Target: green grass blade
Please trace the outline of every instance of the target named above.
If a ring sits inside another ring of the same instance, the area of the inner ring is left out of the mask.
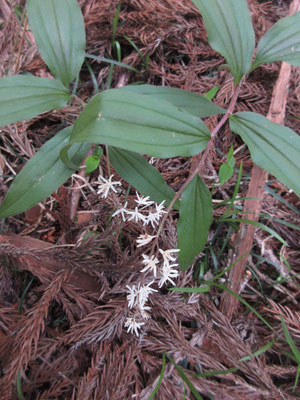
[[[267,192],[268,192],[275,198],[283,204],[288,208],[294,212],[298,215],[300,216],[300,210],[299,210],[291,204],[286,200],[280,196],[275,192],[276,191],[272,189],[267,185],[265,185],[265,188]]]
[[[273,236],[277,239],[283,244],[287,246],[288,246],[287,242],[278,234],[272,229],[261,223],[247,219],[238,218],[232,219],[222,218],[218,221],[221,222],[240,222],[246,224],[250,224],[256,226],[256,227],[264,230]]]
[[[124,35],[125,38],[137,52],[141,58],[144,64],[145,66],[146,64],[146,60],[144,56],[139,49],[131,39],[126,35]]]
[[[160,376],[156,386],[153,391],[148,398],[148,400],[152,400],[156,394],[162,382],[164,376],[166,364],[166,357],[164,353],[163,355],[163,362]]]
[[[184,372],[175,362],[167,353],[166,355],[171,362],[173,364],[179,375],[183,381],[189,388],[197,400],[203,400],[203,397],[201,396],[193,385],[185,374]]]
[[[17,395],[19,400],[26,400],[23,394],[22,390],[21,381],[20,371],[19,369],[17,376]]]
[[[141,74],[140,71],[133,67],[129,65],[125,64],[121,62],[110,59],[104,57],[96,56],[89,54],[86,53],[85,56],[88,58],[96,60],[102,62],[106,62],[106,63],[122,67],[135,72],[136,73],[140,75]]]
[[[199,287],[195,287],[191,288],[187,287],[177,287],[171,288],[168,290],[172,291],[186,293],[205,293],[210,291],[210,286],[203,286]]]
[[[209,371],[204,373],[199,373],[192,375],[195,377],[203,377],[201,378],[211,377],[217,375],[223,375],[236,372],[239,370],[239,367],[233,367],[233,368],[222,370]],[[265,352],[274,345],[275,341],[273,338],[271,341],[270,341],[264,346],[252,354],[252,356],[248,355],[239,359],[239,362],[251,361],[252,357],[257,357]]]
[[[255,352],[252,355],[252,357],[249,355],[245,356],[238,360],[241,362],[248,361],[252,360],[250,359],[253,357],[257,357],[265,352],[274,345],[275,341],[275,339],[273,339],[266,344],[266,345],[259,349]]]
[[[113,44],[115,42],[116,34],[118,23],[121,6],[121,3],[118,3],[117,5],[115,14],[113,20],[113,31],[112,40]]]
[[[290,334],[282,315],[280,317],[283,330],[286,340],[295,358],[298,365],[297,372],[295,379],[295,383],[293,389],[293,391],[295,391],[298,384],[300,369],[300,352],[297,348]]]
[[[281,317],[281,323],[286,340],[290,347],[292,352],[294,355],[296,359],[298,364],[300,365],[300,352],[297,348],[289,332],[286,324],[282,316]]]
[[[267,326],[275,333],[277,334],[277,333],[274,329],[258,312],[246,301],[240,296],[236,293],[231,290],[224,285],[213,282],[210,281],[210,284],[218,288],[226,291],[237,299],[242,303],[251,311]]]
[[[87,60],[85,60],[85,64],[87,67],[90,74],[93,85],[96,93],[100,92],[99,91],[99,89],[98,85],[97,80],[93,71],[90,65]]]

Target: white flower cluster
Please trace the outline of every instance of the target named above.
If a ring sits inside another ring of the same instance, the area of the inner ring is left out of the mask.
[[[136,192],[137,200],[135,199],[137,205],[134,210],[127,209],[127,201],[123,207],[119,208],[112,216],[116,216],[119,214],[121,214],[123,221],[130,221],[132,220],[136,222],[141,221],[143,222],[143,225],[151,224],[153,228],[157,225],[162,215],[162,214],[166,213],[164,206],[165,200],[158,204],[153,201],[149,200],[149,196],[145,197],[141,196]],[[120,186],[122,182],[118,181],[112,181],[113,175],[112,175],[107,179],[99,175],[98,180],[94,182],[99,185],[98,186],[97,194],[99,194],[106,199],[111,189],[114,193],[117,193],[115,186]]]
[[[135,198],[136,205],[134,211],[126,208],[128,203],[125,203],[124,207],[120,208],[112,215],[113,217],[119,214],[121,214],[123,221],[130,221],[132,220],[136,222],[141,221],[143,222],[143,225],[147,225],[150,223],[152,226],[154,228],[161,218],[162,214],[166,213],[164,206],[165,200],[158,204],[153,201],[149,200],[149,196],[145,197],[141,196],[136,192],[137,200]]]
[[[127,332],[135,333],[138,337],[140,327],[146,324],[142,321],[149,318],[149,312],[152,308],[146,305],[149,295],[158,291],[150,287],[157,279],[158,287],[161,288],[165,283],[169,282],[175,286],[173,279],[178,277],[179,273],[176,268],[179,264],[175,263],[176,257],[172,254],[179,252],[179,249],[170,249],[166,250],[158,249],[163,259],[161,262],[153,255],[149,255],[143,254],[143,260],[142,262],[145,266],[140,272],[148,274],[150,271],[153,275],[153,279],[146,285],[138,284],[136,288],[135,284],[131,287],[127,285],[127,287],[129,294],[127,295],[128,305],[130,309],[134,308],[134,312],[133,316],[127,318],[124,326],[128,328]],[[140,246],[149,243],[155,236],[145,234],[138,237],[137,242]]]
[[[149,295],[158,291],[150,286],[156,282],[160,288],[165,284],[169,282],[175,286],[174,279],[178,277],[179,273],[177,269],[176,257],[172,254],[179,252],[179,249],[172,249],[166,250],[158,249],[162,257],[162,261],[153,255],[142,254],[143,259],[142,263],[144,267],[140,272],[146,275],[152,273],[152,278],[148,283],[144,285],[140,283],[131,287],[127,285],[128,293],[127,297],[128,303],[128,307],[132,310],[124,325],[128,332],[134,333],[139,337],[139,330],[145,323],[144,321],[150,317],[149,312],[152,308],[146,305]],[[127,202],[112,215],[113,217],[120,214],[124,221],[142,221],[144,226],[151,224],[153,228],[158,224],[161,217],[165,213],[164,206],[165,200],[158,204],[146,197],[140,196],[136,193],[137,199],[133,200],[137,203],[133,210],[127,209]],[[97,193],[106,199],[110,190],[117,193],[115,186],[121,185],[121,181],[111,181],[114,175],[110,175],[109,179],[99,176]],[[138,247],[145,246],[158,236],[146,233],[139,236],[136,241]]]

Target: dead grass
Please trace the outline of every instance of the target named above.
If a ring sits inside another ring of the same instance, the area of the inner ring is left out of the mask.
[[[231,320],[220,311],[221,292],[213,290],[207,294],[184,295],[162,289],[151,299],[152,315],[140,338],[127,334],[123,327],[128,312],[125,286],[137,282],[142,250],[134,248],[134,240],[144,228],[133,223],[122,224],[117,218],[107,224],[115,204],[113,199],[106,201],[83,189],[75,222],[70,216],[70,182],[40,208],[17,217],[7,219],[1,226],[0,247],[0,399],[18,399],[16,382],[19,371],[25,399],[99,399],[120,400],[136,398],[146,400],[157,383],[162,364],[162,353],[168,353],[182,366],[194,385],[206,399],[296,399],[298,394],[292,392],[297,365],[286,355],[290,350],[282,331],[280,315],[284,318],[295,343],[299,345],[300,317],[297,307],[299,296],[299,277],[280,284],[276,278],[299,274],[299,231],[277,221],[299,224],[299,215],[288,206],[299,207],[299,199],[274,180],[268,183],[281,197],[283,203],[269,193],[265,193],[261,211],[272,219],[264,221],[287,241],[289,247],[285,247],[261,230],[256,233],[254,247],[248,261],[248,275],[241,296],[257,310],[275,330],[276,335],[242,304]],[[225,61],[208,46],[201,18],[189,0],[123,0],[117,37],[122,47],[123,61],[141,70],[142,77],[115,67],[112,88],[122,81],[132,82],[143,79],[149,83],[176,87],[202,94],[216,85],[221,86],[215,100],[218,105],[227,107],[234,86],[228,71],[218,68]],[[81,105],[74,104],[56,112],[45,113],[31,121],[14,124],[3,129],[0,141],[0,190],[3,197],[14,176],[57,125],[65,126],[72,123],[81,110]],[[20,21],[12,10],[24,2],[0,0],[0,20],[6,21],[0,32],[0,76],[27,71],[39,76],[49,76],[34,44],[32,34],[28,30],[21,47]],[[81,0],[88,40],[87,51],[100,57],[111,53],[112,22],[117,1]],[[257,68],[242,88],[237,108],[267,114],[273,88],[279,72],[279,63]],[[239,139],[226,128],[220,134],[204,177],[209,188],[231,144],[240,151],[236,154],[237,166],[243,161],[244,173],[250,173],[252,164],[249,155],[241,146]],[[279,18],[287,14],[289,1],[264,2],[252,0],[249,3],[258,39]],[[156,160],[155,165],[163,174],[168,184],[177,191],[189,173],[191,160],[175,158],[168,160]],[[177,399],[194,399],[169,362],[157,399]],[[300,70],[293,67],[288,96],[285,124],[300,133],[299,120]],[[168,249],[176,246],[176,213],[168,219],[160,244]],[[100,87],[106,85],[109,69],[104,63],[90,62]],[[86,101],[94,94],[88,71],[83,69],[79,91]],[[231,198],[236,175],[227,184],[214,190],[214,200]],[[145,55],[150,54],[149,69],[144,71],[140,57],[124,38],[125,33]],[[239,362],[240,357],[254,353],[274,338],[276,342],[268,351],[246,362]],[[190,373],[225,370],[238,366],[238,371],[223,375],[195,378]],[[178,286],[197,286],[191,269],[180,275]],[[226,267],[234,239],[232,235],[219,262],[219,271]],[[220,250],[228,229],[224,226],[212,247],[216,253]],[[248,177],[244,174],[240,189],[241,197],[247,192]],[[124,202],[127,186],[125,182],[119,200]],[[216,116],[206,121],[210,128],[216,124]],[[26,286],[33,276],[33,280],[21,302]],[[208,257],[208,264],[214,274],[212,258]],[[217,208],[214,215],[219,217],[224,209]],[[218,224],[213,224],[210,238],[214,235]],[[129,201],[133,201],[134,191],[130,191]],[[107,170],[104,157],[101,166]],[[86,233],[97,232],[86,239]]]

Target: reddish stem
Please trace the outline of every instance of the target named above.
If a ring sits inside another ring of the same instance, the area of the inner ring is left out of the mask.
[[[216,126],[211,133],[211,137],[207,146],[197,167],[193,172],[175,195],[166,211],[166,213],[163,218],[159,227],[157,234],[157,239],[163,227],[168,215],[177,199],[179,198],[183,191],[196,175],[201,171],[205,164],[208,155],[214,143],[215,138],[221,128],[226,122],[234,110],[240,90],[240,86],[236,86],[234,90],[233,96],[230,103],[227,111]]]

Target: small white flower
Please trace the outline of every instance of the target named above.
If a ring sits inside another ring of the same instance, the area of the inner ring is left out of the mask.
[[[137,303],[138,302],[139,284],[137,290],[135,287],[135,285],[134,285],[131,287],[127,285],[126,287],[128,288],[129,292],[129,294],[127,296],[128,303],[128,307],[130,308],[134,307]]]
[[[137,247],[141,247],[149,243],[153,240],[153,238],[157,237],[156,235],[152,236],[146,233],[147,234],[143,235],[142,234],[137,238],[136,242],[138,243]]]
[[[126,221],[126,218],[125,213],[128,213],[128,210],[126,209],[127,203],[127,201],[124,206],[124,207],[121,208],[116,211],[112,216],[113,217],[119,214],[121,214],[123,221]]]
[[[99,181],[94,182],[97,183],[98,183],[98,189],[97,194],[101,194],[103,198],[107,198],[108,193],[110,189],[114,191],[113,192],[117,193],[117,191],[114,187],[114,185],[121,185],[121,182],[119,181],[112,182],[112,179],[114,175],[111,175],[108,180],[101,176],[99,176]]]
[[[164,202],[163,200],[160,204],[156,204],[156,212],[159,216],[159,217],[163,216],[161,215],[168,212],[164,211],[165,206],[164,208],[165,199]]]
[[[180,251],[180,249],[171,249],[165,250],[159,249],[159,251],[162,255],[164,259],[164,264],[169,264],[169,261],[173,261],[172,262],[176,261],[176,257],[172,256],[171,253],[175,253]]]
[[[156,277],[156,271],[158,262],[159,262],[157,258],[153,255],[150,257],[144,254],[142,255],[144,259],[142,262],[145,266],[140,272],[144,272],[148,271],[148,270],[153,272],[154,277]]]
[[[158,285],[160,288],[168,281],[173,284],[174,287],[176,285],[174,281],[170,278],[177,278],[179,274],[179,272],[175,269],[172,268],[179,266],[177,265],[179,264],[174,264],[170,265],[169,263],[165,264],[164,263],[161,273],[162,275]]]
[[[131,215],[129,219],[128,217],[128,221],[133,220],[136,222],[138,222],[140,220],[144,222],[145,224],[146,220],[146,216],[139,212],[138,207],[135,207],[135,211],[130,211],[126,212],[130,215]]]
[[[148,225],[150,222],[153,228],[155,227],[155,224],[158,224],[160,217],[160,215],[159,214],[155,212],[155,213],[150,212],[145,218],[144,225]]]
[[[149,294],[153,293],[151,292],[156,292],[158,291],[154,289],[149,286],[155,281],[151,281],[148,285],[145,285],[140,288],[138,294],[138,303],[140,307],[143,307],[147,300],[148,300]]]
[[[135,317],[127,317],[124,326],[129,328],[126,331],[131,333],[135,332],[136,336],[140,336],[139,335],[138,329],[142,328],[140,327],[146,324],[143,322],[137,322],[135,319]]]
[[[147,197],[139,196],[139,195],[136,191],[137,200],[134,201],[140,206],[149,206],[153,204],[154,204],[154,202],[149,200],[150,197],[148,195]]]
[[[150,306],[140,305],[139,306],[139,310],[141,315],[143,319],[147,319],[146,320],[150,318],[150,314],[146,311],[150,311],[151,309],[151,307]]]

